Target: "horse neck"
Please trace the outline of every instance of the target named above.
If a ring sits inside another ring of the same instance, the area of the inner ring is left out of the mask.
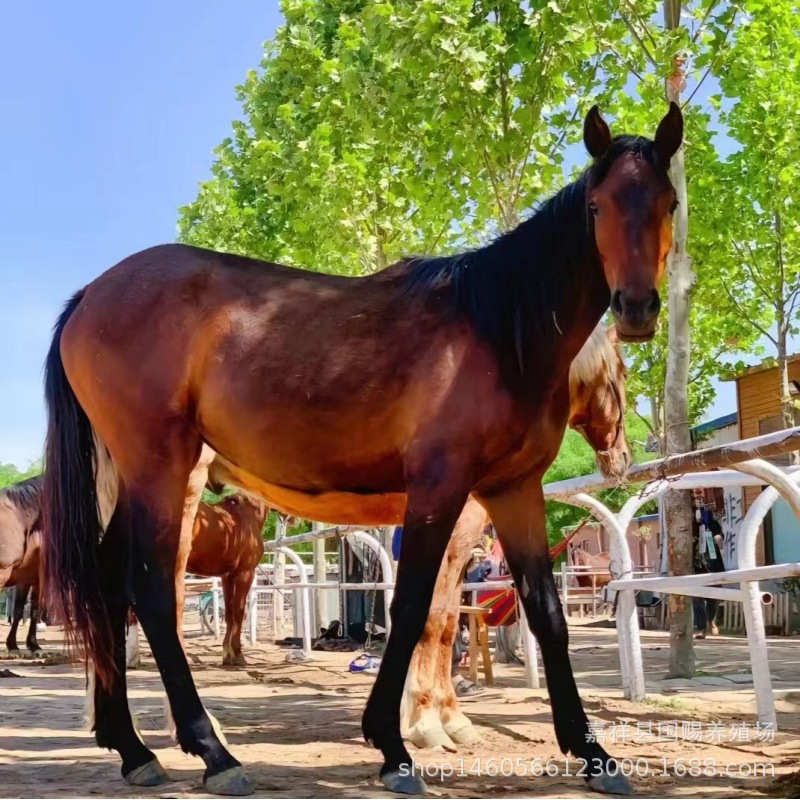
[[[494,306],[495,311],[501,310],[504,316],[501,349],[516,362],[513,366],[529,387],[542,387],[542,374],[551,375],[556,379],[566,378],[570,365],[600,320],[609,303],[609,292],[594,239],[594,232],[586,212],[586,179],[582,178],[546,201],[531,218],[478,253],[474,273],[492,273],[491,279],[475,279],[483,293],[482,302]],[[471,278],[469,268],[463,272],[462,282],[469,284]],[[466,285],[460,292],[473,292],[479,287]],[[471,267],[473,259],[468,257],[465,263]]]

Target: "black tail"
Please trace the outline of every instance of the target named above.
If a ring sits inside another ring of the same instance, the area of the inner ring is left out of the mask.
[[[43,495],[45,585],[49,611],[58,613],[64,621],[67,642],[91,658],[101,681],[106,683],[114,671],[112,632],[98,578],[98,554],[103,530],[99,514],[96,482],[97,454],[92,424],[75,396],[64,369],[60,349],[62,331],[85,295],[83,289],[69,301],[57,322],[45,365],[45,393],[48,417]]]

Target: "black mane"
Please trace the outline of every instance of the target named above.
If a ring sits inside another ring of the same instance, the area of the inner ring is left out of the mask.
[[[561,328],[568,321],[593,266],[600,277],[601,268],[593,235],[593,222],[587,208],[586,192],[605,178],[612,164],[623,154],[633,153],[647,162],[666,180],[666,171],[653,142],[643,137],[623,135],[616,137],[610,150],[582,173],[578,179],[542,203],[530,218],[484,247],[450,256],[411,259],[401,295],[421,300],[442,294],[449,299],[449,313],[468,320],[481,338],[493,348],[513,377],[525,373],[532,342],[538,355],[555,352],[555,345],[562,336]]]
[[[5,497],[15,506],[19,509],[26,512],[30,511],[39,512],[41,507],[43,477],[39,475],[24,480],[0,490],[0,497]]]

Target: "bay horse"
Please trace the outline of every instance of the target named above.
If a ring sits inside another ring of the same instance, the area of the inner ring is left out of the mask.
[[[31,598],[30,626],[25,646],[34,654],[40,651],[36,633],[37,624],[40,618],[39,607],[41,577],[41,498],[42,476],[35,476],[0,490],[0,589],[7,587],[16,587],[11,628],[6,641],[8,652],[18,652],[16,635],[29,594]]]
[[[571,561],[576,565],[603,571],[602,573],[594,575],[594,585],[601,588],[611,582],[612,576],[610,570],[610,564],[611,560],[610,553],[604,552],[593,554],[583,548],[572,546],[570,550]],[[576,581],[580,587],[588,588],[592,586],[592,574],[576,574]]]
[[[236,493],[224,497],[216,503],[200,502],[193,524],[191,547],[185,572],[203,577],[221,577],[225,611],[225,635],[223,641],[222,665],[244,666],[248,664],[242,652],[241,633],[246,612],[249,593],[256,571],[264,552],[262,533],[270,508],[260,499],[241,493]],[[139,622],[132,613],[128,621],[130,634],[129,647],[133,647],[137,631],[133,626]],[[183,603],[178,608],[178,630],[182,630]],[[127,663],[130,668],[133,658],[129,657]]]
[[[477,739],[472,723],[459,707],[458,698],[451,678],[453,642],[457,634],[462,583],[471,555],[489,520],[481,505],[470,498],[456,525],[437,578],[430,610],[423,634],[414,652],[405,685],[403,723],[405,738],[418,747],[440,746],[455,751],[458,744],[469,744]],[[614,327],[604,328],[599,324],[572,363],[569,374],[570,402],[569,427],[578,430],[595,450],[598,467],[605,476],[617,481],[622,479],[631,461],[631,453],[624,427],[626,404],[625,380],[627,373]],[[572,538],[583,526],[579,526],[549,551],[551,562],[567,549]]]
[[[205,577],[220,577],[224,596],[226,629],[223,644],[222,664],[243,666],[247,663],[242,652],[241,634],[249,593],[256,571],[264,552],[262,533],[269,510],[268,505],[259,499],[240,493],[225,496],[216,504],[201,503],[194,522],[192,545],[187,567],[189,573]],[[182,605],[178,610],[180,623]]]
[[[495,526],[531,625],[540,642],[560,749],[586,761],[588,784],[601,792],[630,791],[613,760],[591,735],[569,662],[567,629],[550,571],[541,478],[558,451],[569,413],[568,367],[610,305],[621,340],[643,343],[654,336],[677,196],[667,172],[683,138],[683,115],[673,103],[650,138],[612,134],[595,106],[584,119],[584,142],[593,160],[581,176],[540,206],[528,220],[484,247],[453,256],[406,258],[373,275],[355,278],[321,274],[178,244],[159,246],[128,257],[73,296],[56,323],[44,373],[48,420],[45,487],[47,597],[69,622],[68,633],[91,659],[96,675],[96,741],[121,755],[123,777],[135,786],[168,780],[154,753],[136,736],[127,705],[123,640],[126,609],[133,602],[161,672],[183,750],[203,758],[207,792],[240,795],[253,792],[245,771],[216,735],[193,682],[177,629],[176,566],[191,537],[182,521],[193,474],[205,442],[219,456],[232,483],[263,497],[271,506],[302,518],[371,526],[404,525],[392,610],[392,631],[362,722],[363,737],[382,752],[381,780],[392,791],[418,793],[426,789],[400,736],[400,702],[410,659],[423,630],[446,544],[470,494],[486,509]]]

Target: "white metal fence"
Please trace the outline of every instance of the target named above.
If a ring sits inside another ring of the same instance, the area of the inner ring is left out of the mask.
[[[775,726],[775,714],[765,635],[764,603],[772,599],[759,589],[759,581],[800,576],[800,563],[756,567],[756,540],[762,522],[777,498],[782,496],[800,518],[800,468],[782,470],[759,457],[800,448],[800,427],[790,430],[668,458],[633,467],[629,473],[629,481],[650,481],[627,501],[619,512],[614,512],[589,493],[609,487],[608,482],[598,474],[544,486],[545,498],[588,508],[607,529],[611,541],[610,589],[619,592],[616,617],[623,691],[634,702],[644,701],[645,687],[635,595],[640,589],[663,595],[669,593],[720,599],[740,607],[749,647],[759,722]],[[738,536],[738,569],[722,573],[685,576],[644,576],[634,570],[626,534],[631,522],[641,507],[669,490],[739,486],[761,486],[769,484],[747,511]],[[375,590],[385,592],[385,608],[390,609],[394,586],[391,558],[379,538],[353,526],[336,526],[267,542],[267,548],[289,559],[297,570],[297,581],[254,586],[251,592],[249,628],[252,641],[258,637],[258,618],[262,611],[261,596],[277,592],[295,593],[304,652],[311,649],[311,616],[313,593],[323,591]],[[375,552],[380,560],[384,580],[370,583],[343,583],[339,581],[311,581],[312,569],[290,548],[294,545],[340,535],[350,536]],[[522,625],[528,685],[539,686],[536,645],[527,625]],[[576,595],[571,592],[568,579],[577,572],[574,567],[561,571],[561,599],[567,611]],[[485,590],[490,587],[483,583],[464,585],[464,590]],[[510,582],[491,582],[492,589],[514,585]],[[721,464],[729,468],[706,471]],[[595,612],[600,599],[591,601]],[[216,613],[218,636],[220,615]]]

